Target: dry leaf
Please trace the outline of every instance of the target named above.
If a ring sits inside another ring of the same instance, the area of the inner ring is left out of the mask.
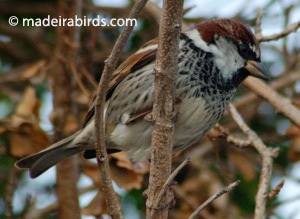
[[[18,105],[15,113],[12,117],[11,122],[12,127],[17,127],[21,125],[22,123],[27,122],[39,122],[38,110],[40,106],[40,103],[37,98],[36,95],[35,91],[33,87],[27,87],[25,90],[22,100]]]
[[[103,214],[107,213],[107,210],[104,197],[103,192],[99,190],[95,197],[90,203],[87,207],[83,208],[82,213],[85,215],[89,215],[97,217],[97,218]]]
[[[43,149],[47,146],[49,145],[49,141],[48,137],[39,127],[35,127],[31,124],[27,123],[24,123],[21,125],[16,129],[9,129],[8,132],[8,136],[10,148],[10,152],[13,156],[20,157],[24,157],[30,155],[39,151]]]
[[[133,170],[134,172],[144,174],[148,172],[149,171],[149,167],[148,162],[139,162],[134,164],[129,160],[126,152],[119,152],[110,155],[111,157],[117,159],[117,166],[125,168],[129,170]]]
[[[64,133],[73,133],[78,130],[79,127],[78,122],[80,122],[76,119],[75,118],[72,114],[68,114],[67,116],[66,123],[64,127]]]
[[[249,158],[240,153],[236,153],[232,151],[233,152],[229,153],[229,162],[234,164],[234,165],[239,171],[243,176],[245,180],[250,181],[255,179],[257,174],[255,168],[255,164],[252,163]]]
[[[142,162],[134,164],[128,159],[126,152],[121,152],[110,155],[113,158],[110,163],[112,179],[116,182],[118,186],[124,188],[128,190],[133,189],[140,189],[142,186],[143,178],[144,174],[148,172],[149,168],[146,162]]]
[[[92,98],[86,97],[88,96],[83,93],[83,92],[79,92],[76,96],[75,101],[80,104],[83,105],[87,105],[90,103],[90,99]]]
[[[83,164],[84,168],[83,170],[85,174],[93,180],[95,186],[99,188],[103,187],[102,186],[100,178],[100,175],[98,165],[87,160],[83,159]]]
[[[1,127],[2,131],[6,132],[8,137],[9,142],[9,146],[10,153],[14,156],[18,157],[22,157],[30,155],[39,151],[45,148],[49,144],[49,140],[46,134],[40,129],[39,124],[39,115],[40,101],[37,99],[35,89],[30,86],[25,89],[23,97],[20,103],[17,105],[16,110],[9,122]]]
[[[142,187],[143,177],[146,172],[148,172],[149,166],[145,163],[140,163],[134,166],[127,157],[125,152],[120,152],[110,155],[110,163],[111,177],[116,183],[119,187],[124,188],[128,190],[133,189],[139,189]],[[97,165],[88,161],[84,161],[83,163],[85,167],[84,170],[85,174],[91,178],[94,182],[97,187],[101,187],[101,184],[99,170]]]
[[[23,71],[21,76],[23,80],[24,79],[28,79],[34,77],[39,71],[42,67],[46,65],[47,62],[45,60],[41,60],[37,62],[32,64],[33,65],[28,66],[28,68],[27,68]]]

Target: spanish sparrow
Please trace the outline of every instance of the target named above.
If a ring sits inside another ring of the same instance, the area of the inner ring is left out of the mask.
[[[187,148],[195,143],[209,131],[220,119],[228,105],[239,84],[249,75],[260,78],[266,79],[270,76],[260,61],[260,49],[258,43],[250,29],[239,22],[227,19],[215,19],[200,24],[191,30],[181,33],[179,45],[178,63],[179,69],[176,84],[176,99],[178,99],[178,113],[175,125],[175,130],[173,143],[175,151]],[[153,103],[154,75],[155,59],[159,40],[155,39],[145,45],[116,69],[112,78],[107,95],[105,112],[106,122],[106,144],[109,152],[113,152],[118,150],[127,151],[130,158],[135,161],[149,159],[151,148],[151,139],[153,124],[145,119],[146,114],[151,113]],[[94,105],[92,104],[84,123],[83,128],[71,136],[56,143],[38,153],[18,161],[16,167],[30,169],[31,177],[35,178],[52,166],[71,155],[84,151],[84,158],[90,158],[95,157],[94,114]]]

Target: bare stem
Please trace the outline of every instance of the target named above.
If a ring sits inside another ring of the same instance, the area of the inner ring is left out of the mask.
[[[261,23],[262,18],[263,14],[263,10],[259,8],[257,10],[257,14],[256,25],[255,34],[257,37],[261,37],[262,36]]]
[[[236,109],[233,105],[230,105],[229,110],[232,117],[247,137],[253,146],[259,153],[262,158],[262,167],[257,195],[256,196],[256,203],[254,219],[263,219],[265,214],[268,194],[268,188],[270,183],[272,172],[273,163],[273,159],[278,155],[279,148],[271,148],[266,146],[255,132],[250,129]]]
[[[226,187],[222,190],[212,196],[208,199],[195,210],[189,218],[189,219],[193,219],[207,206],[215,200],[224,194],[229,192],[234,188],[239,185],[240,181],[238,180]]]
[[[185,167],[190,161],[191,163],[191,159],[189,157],[185,159],[173,172],[169,177],[168,179],[163,186],[157,198],[154,203],[154,208],[157,208],[163,196],[167,190],[174,179],[183,167]]]
[[[274,40],[277,40],[281,38],[285,37],[291,33],[297,31],[297,30],[300,26],[300,21],[299,21],[297,22],[296,22],[291,25],[287,28],[281,32],[277,34],[274,34],[269,36],[265,36],[257,35],[256,37],[259,43],[260,42],[266,42]]]
[[[106,96],[107,91],[111,76],[116,67],[121,53],[128,39],[130,34],[134,27],[132,26],[125,26],[120,35],[109,57],[105,62],[105,66],[99,84],[99,88],[97,92],[96,98],[95,109],[95,125],[96,145],[95,145],[97,156],[97,160],[100,171],[102,186],[105,196],[108,212],[112,218],[123,218],[120,206],[115,193],[112,186],[112,182],[110,174],[106,148],[105,141],[105,126],[104,111]],[[140,13],[147,1],[148,0],[138,0],[135,4],[128,18],[138,18]]]

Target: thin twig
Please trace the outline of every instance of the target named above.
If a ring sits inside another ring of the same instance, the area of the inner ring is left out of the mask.
[[[169,187],[171,183],[183,167],[185,167],[189,162],[190,164],[191,160],[188,156],[173,172],[169,177],[167,181],[165,183],[160,191],[159,196],[158,194],[157,198],[154,203],[154,208],[157,208],[159,204],[159,203],[161,200],[166,191]]]
[[[257,10],[257,14],[256,25],[255,34],[257,37],[261,37],[262,36],[261,23],[262,18],[263,14],[264,13],[262,9],[258,8]]]
[[[272,201],[280,192],[284,185],[285,181],[283,180],[270,192],[269,193],[267,197],[268,202],[269,201]]]
[[[85,96],[86,95],[87,97],[91,97],[91,95],[89,91],[84,84],[80,77],[78,72],[77,67],[73,61],[71,60],[69,60],[68,63],[71,72],[75,78],[77,83],[79,87]]]
[[[81,71],[82,69],[82,72],[93,86],[95,88],[97,88],[98,85],[96,81],[92,76],[85,66],[82,66]]]
[[[107,153],[105,143],[105,126],[104,111],[106,96],[107,91],[111,76],[116,67],[121,53],[128,39],[130,34],[134,27],[132,26],[125,26],[120,35],[109,57],[105,62],[105,66],[99,84],[99,88],[97,92],[95,107],[95,130],[96,140],[95,149],[96,147],[97,160],[100,171],[102,185],[108,210],[109,215],[113,218],[123,218],[120,206],[118,202],[117,198],[112,186],[112,182],[109,170],[109,163],[107,157]],[[134,5],[128,18],[138,18],[140,13],[147,1],[148,0],[139,0]]]
[[[234,120],[238,125],[251,142],[253,146],[259,153],[262,158],[262,167],[258,191],[256,197],[256,203],[254,219],[263,219],[265,214],[268,192],[268,188],[270,183],[272,172],[273,163],[273,159],[278,155],[279,148],[271,148],[266,146],[255,132],[250,129],[241,116],[237,111],[235,107],[231,104],[229,108],[229,112]]]
[[[178,198],[182,199],[184,203],[188,205],[193,211],[197,209],[198,208],[198,204],[194,199],[190,197],[190,195],[179,186],[177,185],[175,185],[174,190],[175,194]],[[214,219],[215,217],[210,214],[206,209],[204,209],[200,212],[200,216],[201,216],[206,219]]]
[[[239,180],[232,183],[228,186],[226,187],[222,190],[215,194],[211,197],[208,199],[195,210],[189,218],[189,219],[193,219],[207,206],[215,200],[224,194],[229,192],[234,188],[239,185],[240,181],[241,180]]]
[[[281,32],[277,34],[275,34],[268,36],[258,36],[260,35],[256,36],[256,37],[259,43],[260,42],[266,42],[274,40],[277,40],[281,38],[285,37],[291,33],[297,31],[297,30],[300,26],[300,21],[296,22],[291,25],[287,28]]]
[[[216,138],[224,138],[227,142],[232,144],[240,148],[242,148],[247,147],[251,145],[251,142],[247,139],[241,139],[234,136],[227,130],[222,126],[218,124],[213,128],[213,132],[209,133],[208,136],[210,138],[213,140]],[[214,132],[216,131],[217,133]]]

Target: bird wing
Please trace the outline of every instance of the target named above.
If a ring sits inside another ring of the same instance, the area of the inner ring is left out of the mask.
[[[157,49],[158,39],[153,39],[155,40],[150,41],[147,43],[139,50],[134,54],[126,59],[117,69],[113,72],[111,82],[110,80],[109,87],[107,93],[106,100],[110,100],[109,99],[112,95],[115,89],[123,79],[131,73],[141,68],[151,62],[155,60],[156,56]],[[94,115],[95,111],[96,98],[96,94],[95,94],[91,102],[90,107],[86,116],[83,126],[84,127],[89,123]]]

